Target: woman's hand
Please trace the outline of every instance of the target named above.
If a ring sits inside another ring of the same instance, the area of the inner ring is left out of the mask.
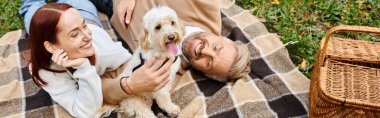
[[[131,91],[136,94],[138,93],[147,92],[153,92],[157,91],[166,85],[169,81],[170,68],[173,63],[174,59],[174,57],[170,59],[161,67],[161,66],[167,58],[161,58],[157,60],[157,57],[153,56],[148,62],[138,69],[134,71],[130,77],[126,79],[125,78],[123,83],[125,90],[128,90],[127,85]]]
[[[114,5],[115,6],[114,10],[119,19],[119,21],[123,28],[126,29],[126,24],[129,24],[131,20],[132,14],[134,10],[135,6],[135,0],[115,0]]]
[[[85,62],[87,58],[80,58],[69,60],[66,51],[65,53],[63,49],[57,49],[53,54],[51,58],[53,62],[66,68],[67,67],[75,67],[80,65]]]

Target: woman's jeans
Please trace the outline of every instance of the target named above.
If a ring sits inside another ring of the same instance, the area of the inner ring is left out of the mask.
[[[56,0],[57,3],[66,3],[70,5],[74,8],[79,11],[80,15],[82,16],[84,20],[88,21],[89,20],[94,22],[100,27],[102,27],[100,19],[99,19],[97,10],[95,6],[88,0]],[[24,19],[25,28],[27,32],[28,34],[31,20],[34,13],[41,7],[46,4],[46,1],[44,0],[22,0],[22,6],[19,11],[19,13]]]

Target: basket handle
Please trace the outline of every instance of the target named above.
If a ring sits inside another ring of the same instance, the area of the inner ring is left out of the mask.
[[[329,30],[328,30],[327,34],[323,47],[322,51],[322,55],[320,56],[325,56],[326,54],[327,49],[329,41],[330,41],[331,35],[337,32],[356,32],[371,33],[380,34],[380,28],[375,27],[363,26],[356,26],[340,25],[342,26],[337,26],[332,28]],[[324,62],[325,58],[322,58],[322,62]],[[321,63],[323,67],[324,64],[325,63]]]

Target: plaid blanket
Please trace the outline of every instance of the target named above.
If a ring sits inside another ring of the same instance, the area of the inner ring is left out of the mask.
[[[286,117],[308,117],[308,108],[309,88],[310,80],[295,68],[289,57],[286,49],[280,40],[278,35],[268,32],[264,25],[260,21],[248,11],[243,9],[227,0],[223,0],[222,19],[222,35],[234,41],[238,40],[249,44],[251,59],[251,72],[245,79],[241,79],[234,83],[221,83],[211,80],[204,76],[201,72],[191,69],[177,76],[176,83],[172,93],[172,100],[183,109],[178,117]],[[28,40],[24,30],[9,32],[0,39],[0,88],[2,91],[0,94],[0,117],[71,117],[64,109],[54,102],[46,92],[34,84],[31,76],[28,70],[29,51],[25,47]],[[120,40],[111,27],[106,16],[101,14],[100,16],[105,30],[109,33],[114,40]],[[122,114],[113,113],[110,117],[123,117]],[[155,110],[158,115],[160,110]]]
[[[207,78],[200,72],[195,70],[191,70],[185,73],[180,79],[172,94],[172,100],[182,108],[180,117],[225,117],[229,118],[234,117],[308,117],[308,108],[309,88],[310,80],[303,75],[293,64],[290,59],[287,50],[279,39],[278,35],[268,32],[263,23],[249,12],[234,4],[225,4],[225,8],[221,10],[222,14],[222,35],[234,41],[238,40],[249,44],[250,54],[252,58],[250,67],[252,72],[244,79],[239,80],[235,83],[219,83]]]

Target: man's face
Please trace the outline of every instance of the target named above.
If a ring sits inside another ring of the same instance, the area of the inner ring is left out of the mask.
[[[223,78],[227,77],[229,71],[237,55],[237,53],[235,45],[231,42],[224,40],[223,37],[211,34],[207,34],[203,39],[191,38],[185,40],[184,44],[182,49],[184,54],[187,58],[189,61],[190,65],[196,69],[201,71],[206,74],[210,75],[214,75],[218,77],[223,77]]]

